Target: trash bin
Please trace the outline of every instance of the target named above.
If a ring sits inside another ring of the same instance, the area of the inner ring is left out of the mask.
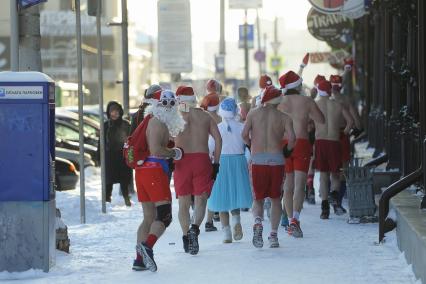
[[[346,181],[347,183],[347,193],[349,208],[349,214],[350,218],[357,218],[359,219],[367,217],[373,217],[375,214],[376,208],[374,196],[373,177],[373,171],[371,167],[363,167],[356,165],[352,165],[345,170]]]
[[[55,179],[55,133],[54,123],[55,109],[55,86],[54,81],[44,74],[37,72],[0,72],[0,132],[3,136],[0,140],[0,236],[0,271],[24,271],[30,269],[41,269],[47,272],[55,261],[55,214],[56,210],[54,185]]]

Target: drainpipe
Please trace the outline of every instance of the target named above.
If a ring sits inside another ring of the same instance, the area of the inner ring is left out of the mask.
[[[426,147],[426,115],[425,111],[426,107],[425,88],[425,44],[424,40],[425,24],[425,6],[423,0],[418,0],[417,10],[418,12],[418,49],[417,47],[418,55],[418,80],[419,86],[418,90],[419,102],[420,130],[420,141],[424,140],[423,141],[423,149],[422,153],[423,157],[422,161],[423,175],[423,183],[424,191],[425,195],[421,203],[421,208],[424,209],[426,208]]]

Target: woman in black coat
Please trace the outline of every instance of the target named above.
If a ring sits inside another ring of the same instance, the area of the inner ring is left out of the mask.
[[[123,155],[123,146],[130,132],[130,122],[122,118],[124,112],[122,107],[117,101],[112,101],[108,103],[106,111],[108,119],[105,123],[104,121],[105,137],[105,165],[106,187],[106,201],[111,203],[111,199],[113,184],[119,183],[126,206],[131,206],[128,189],[132,176],[132,170],[126,164]]]

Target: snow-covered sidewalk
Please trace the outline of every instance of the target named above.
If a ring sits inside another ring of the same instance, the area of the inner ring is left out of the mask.
[[[107,214],[101,214],[100,169],[90,168],[85,171],[87,177],[86,194],[86,224],[80,225],[79,189],[57,193],[57,207],[61,209],[62,219],[68,226],[71,248],[71,254],[58,252],[56,264],[48,274],[38,271],[30,271],[19,273],[0,272],[0,280],[12,283],[165,283],[234,283],[357,283],[417,283],[411,268],[397,248],[395,233],[390,233],[385,244],[375,246],[378,236],[378,224],[350,225],[346,223],[346,216],[337,216],[332,213],[330,220],[320,220],[320,205],[305,205],[301,218],[301,226],[304,233],[304,239],[295,239],[287,235],[282,227],[279,231],[280,249],[271,249],[267,245],[262,249],[255,249],[251,243],[252,217],[250,212],[242,212],[244,236],[241,241],[222,245],[222,231],[205,233],[203,223],[200,238],[200,251],[198,255],[192,256],[183,252],[180,226],[177,218],[178,202],[173,203],[174,221],[157,243],[154,249],[158,270],[155,274],[148,271],[136,272],[131,269],[135,253],[136,230],[142,219],[142,210],[134,195],[132,208],[126,208],[116,186],[113,192],[113,202],[107,206]],[[269,227],[265,221],[264,239],[268,239]],[[219,229],[220,223],[214,223]]]

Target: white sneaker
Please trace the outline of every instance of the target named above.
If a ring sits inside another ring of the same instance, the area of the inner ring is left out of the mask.
[[[233,228],[233,234],[234,240],[236,240],[237,241],[242,239],[243,237],[243,233],[241,223],[236,223]]]
[[[223,243],[232,243],[232,235],[231,231],[230,226],[225,226],[227,227],[223,227]]]
[[[270,248],[278,248],[279,246],[278,238],[277,235],[272,235],[272,234],[268,237],[269,245],[270,243]]]

